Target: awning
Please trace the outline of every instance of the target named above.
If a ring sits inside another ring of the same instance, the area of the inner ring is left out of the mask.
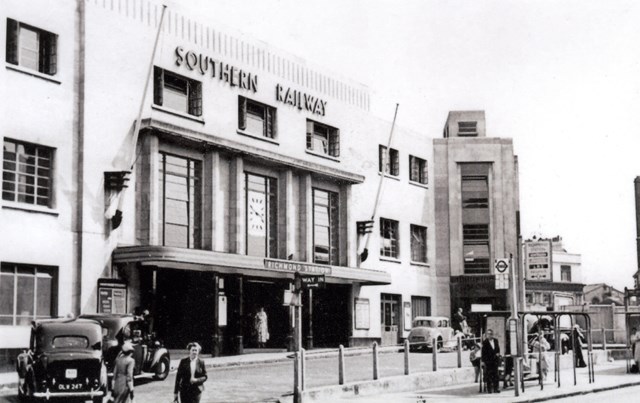
[[[267,278],[284,278],[293,279],[296,272],[303,274],[324,274],[327,283],[338,283],[345,284],[358,283],[362,285],[384,285],[391,284],[391,275],[384,271],[340,266],[322,265],[305,262],[263,258],[236,254],[161,246],[119,246],[113,253],[113,264],[128,264],[133,263],[145,266],[164,268],[213,272]]]

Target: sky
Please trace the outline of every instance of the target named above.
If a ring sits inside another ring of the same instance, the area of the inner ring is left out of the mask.
[[[391,122],[396,102],[399,106],[397,124],[439,139],[449,110],[485,110],[488,137],[512,137],[520,166],[520,201],[523,237],[561,235],[568,252],[582,254],[583,283],[605,282],[620,288],[633,287],[632,276],[637,268],[633,179],[640,174],[640,39],[640,2],[612,0],[589,1],[545,0],[492,1],[470,0],[431,1],[427,0],[251,0],[175,0],[168,5],[204,20],[225,25],[370,86],[372,113]]]

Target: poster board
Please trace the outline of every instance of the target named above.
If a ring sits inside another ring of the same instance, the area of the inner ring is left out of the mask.
[[[218,297],[218,325],[221,326],[227,326],[227,296],[221,293]]]
[[[530,241],[525,243],[525,258],[526,280],[545,281],[552,281],[552,242],[548,240],[546,241]]]
[[[128,290],[126,281],[117,279],[98,279],[97,302],[97,313],[118,314],[127,314],[127,306]]]
[[[370,330],[370,310],[369,299],[359,298],[355,298],[354,304],[355,318],[355,329],[364,330]]]
[[[411,302],[405,301],[403,304],[403,314],[404,330],[407,331],[411,330],[412,326],[412,315]]]

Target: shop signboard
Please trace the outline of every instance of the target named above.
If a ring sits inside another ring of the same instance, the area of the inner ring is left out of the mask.
[[[98,279],[98,313],[119,314],[123,314],[127,313],[127,285],[124,280],[114,279]]]
[[[525,259],[526,279],[528,280],[543,281],[552,281],[552,243],[548,240],[543,241],[534,241],[525,243]]]

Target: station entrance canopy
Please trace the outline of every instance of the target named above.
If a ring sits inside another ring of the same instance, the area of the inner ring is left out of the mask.
[[[126,246],[117,248],[113,253],[113,263],[117,265],[128,264],[138,264],[142,266],[212,272],[224,274],[239,274],[258,277],[290,279],[294,278],[294,273],[324,275],[327,283],[344,284],[359,283],[363,285],[386,285],[391,284],[391,277],[387,272],[375,270],[340,266],[323,265],[305,262],[265,258],[227,253],[160,246]]]

